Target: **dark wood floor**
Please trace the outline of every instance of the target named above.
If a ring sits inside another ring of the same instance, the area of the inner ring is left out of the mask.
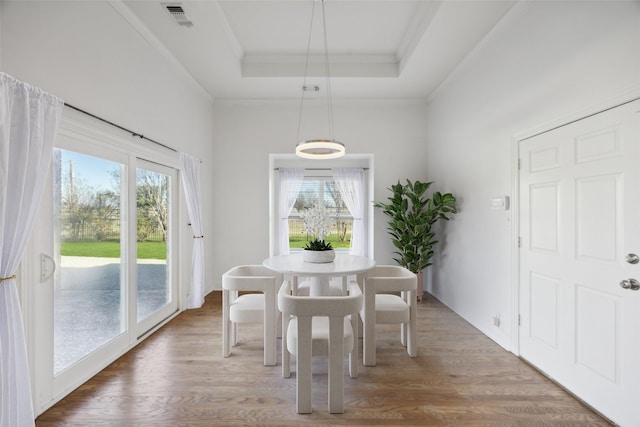
[[[409,358],[397,340],[398,328],[394,326],[378,326],[377,367],[360,367],[358,379],[345,378],[345,414],[336,415],[327,413],[327,371],[325,358],[314,358],[313,414],[297,415],[295,408],[295,374],[289,379],[281,378],[281,366],[267,367],[262,366],[261,326],[246,326],[240,329],[241,342],[227,359],[221,357],[221,299],[219,291],[207,296],[204,308],[185,312],[39,417],[36,426],[148,426],[319,425],[487,426],[608,426],[607,422],[512,354],[504,350],[429,295],[418,308],[419,330],[419,357]]]

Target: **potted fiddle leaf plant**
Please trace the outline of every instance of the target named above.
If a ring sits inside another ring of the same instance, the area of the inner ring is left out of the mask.
[[[320,263],[326,263],[334,261],[335,257],[335,252],[330,242],[325,242],[324,237],[330,235],[330,230],[333,225],[333,221],[323,206],[315,205],[308,209],[303,218],[305,232],[312,236],[313,240],[309,241],[303,250],[302,256],[305,262]]]
[[[435,246],[438,242],[432,228],[434,224],[441,220],[449,220],[456,211],[456,198],[452,193],[446,193],[434,192],[430,198],[425,195],[432,182],[411,181],[407,180],[406,184],[397,183],[389,188],[393,194],[388,198],[389,203],[374,202],[374,206],[381,209],[388,218],[387,229],[397,250],[393,253],[399,256],[393,259],[400,265],[415,273],[418,277],[417,299],[421,301],[424,293],[423,288],[423,271],[432,264]]]

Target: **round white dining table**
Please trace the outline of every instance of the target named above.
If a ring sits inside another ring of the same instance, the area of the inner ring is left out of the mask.
[[[311,263],[303,261],[301,251],[293,254],[272,256],[263,261],[264,266],[279,273],[292,276],[293,280],[293,288],[297,290],[298,280],[299,277],[310,277],[310,290],[309,294],[312,296],[323,295],[329,295],[329,279],[332,277],[342,277],[343,283],[343,288],[346,288],[346,280],[349,275],[357,275],[359,284],[361,281],[361,274],[375,267],[375,261],[371,258],[343,253],[337,253],[334,261],[327,263]]]

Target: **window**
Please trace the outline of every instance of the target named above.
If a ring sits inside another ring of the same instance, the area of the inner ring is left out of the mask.
[[[335,249],[348,249],[350,246],[353,218],[349,212],[335,183],[330,177],[305,177],[293,208],[288,218],[289,230],[289,240],[290,248],[295,249],[303,248],[309,240],[313,240],[313,236],[309,235],[305,230],[304,223],[304,216],[307,210],[314,206],[323,206],[332,219],[331,233],[324,240],[331,243]]]
[[[271,154],[269,158],[270,181],[269,185],[270,193],[270,255],[282,255],[302,250],[313,237],[305,231],[304,217],[308,209],[316,205],[325,209],[331,217],[333,223],[330,230],[330,235],[326,238],[336,250],[373,257],[373,179],[373,156],[369,154],[348,155],[339,159],[325,160],[321,162],[304,160],[288,154]]]

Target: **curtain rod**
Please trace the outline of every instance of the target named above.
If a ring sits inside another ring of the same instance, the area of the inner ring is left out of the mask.
[[[304,168],[305,171],[330,171],[336,168]],[[356,169],[369,170],[369,168],[361,167],[363,168],[353,168]],[[273,170],[277,171],[281,169],[278,167],[273,169]]]
[[[79,108],[67,103],[63,104],[72,109],[82,113],[96,119],[129,133],[133,136],[142,139],[146,140],[167,149],[177,153],[178,151],[175,149],[159,142],[144,136],[144,135],[134,132],[130,130],[112,122]]]

